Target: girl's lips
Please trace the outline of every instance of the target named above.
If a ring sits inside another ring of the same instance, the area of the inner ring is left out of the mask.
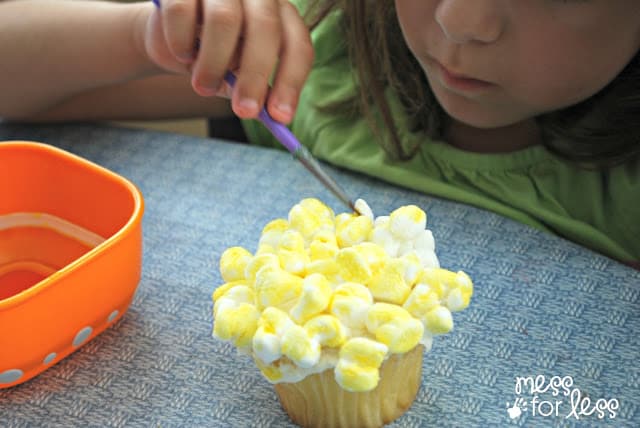
[[[450,89],[465,92],[474,92],[494,86],[492,83],[482,80],[477,79],[453,72],[440,63],[436,59],[434,62],[441,78],[442,84]]]

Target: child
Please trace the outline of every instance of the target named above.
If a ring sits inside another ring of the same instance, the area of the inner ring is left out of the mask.
[[[521,0],[517,1],[419,0],[372,1],[364,0],[314,0],[289,2],[285,0],[163,0],[159,11],[150,3],[114,4],[91,1],[23,1],[0,2],[0,117],[22,120],[137,119],[198,116],[223,117],[234,114],[245,119],[255,118],[264,102],[273,118],[290,124],[295,134],[321,159],[356,171],[373,173],[399,185],[482,207],[567,238],[629,264],[640,262],[640,121],[640,3],[636,0]],[[258,122],[245,121],[245,130],[251,142],[276,144]],[[238,79],[232,95],[221,81],[227,68],[235,71]],[[212,95],[231,94],[231,103]],[[311,38],[301,14],[312,27]]]

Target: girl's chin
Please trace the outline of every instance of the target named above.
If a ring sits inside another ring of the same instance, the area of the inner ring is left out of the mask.
[[[449,117],[462,124],[479,129],[490,129],[506,127],[512,125],[525,121],[530,118],[514,114],[515,112],[501,109],[497,112],[490,108],[483,106],[472,101],[461,102],[457,100],[454,102],[448,102],[444,99],[440,104]]]

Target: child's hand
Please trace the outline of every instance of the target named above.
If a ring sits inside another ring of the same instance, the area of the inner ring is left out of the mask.
[[[313,57],[313,52],[307,27],[294,6],[286,0],[161,0],[161,7],[149,16],[145,37],[145,48],[149,57],[162,68],[171,72],[190,73],[193,90],[202,96],[231,95],[233,111],[241,118],[255,118],[268,98],[267,109],[274,119],[287,123],[292,119],[301,89],[311,68]],[[233,70],[238,78],[232,95],[223,80],[226,70]],[[268,82],[273,74],[273,88],[269,91]]]

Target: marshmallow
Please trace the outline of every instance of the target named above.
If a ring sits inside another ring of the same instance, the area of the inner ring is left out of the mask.
[[[374,220],[374,216],[372,211],[368,204],[362,199],[357,199],[354,204],[356,211],[361,214],[360,215],[365,217],[369,219],[373,222]]]
[[[315,234],[309,246],[309,256],[311,261],[334,258],[339,250],[336,236],[333,230],[321,230]]]
[[[426,228],[426,213],[418,207],[414,205],[409,205],[398,208],[390,214],[389,226],[391,233],[399,239],[405,241],[412,240]]]
[[[327,279],[322,274],[311,274],[303,279],[302,286],[302,292],[300,297],[297,302],[290,311],[291,318],[299,324],[301,324],[312,317],[324,311],[329,305],[333,291]]]
[[[262,268],[256,276],[255,289],[256,289],[258,306],[262,308],[274,307],[286,311],[290,310],[295,304],[302,293],[303,281],[300,277],[278,268]]]
[[[366,320],[369,309],[373,303],[373,297],[368,288],[361,284],[355,283],[343,283],[335,288],[329,309],[330,313],[336,317],[348,328],[352,335],[359,333],[364,333],[366,330]]]
[[[351,247],[368,239],[370,233],[373,228],[373,223],[370,218],[363,216],[352,216],[347,218],[338,226],[336,226],[336,234],[338,243],[341,248]]]
[[[338,266],[339,274],[343,281],[350,282],[367,283],[370,279],[372,275],[371,269],[364,256],[354,248],[348,247],[340,250],[336,255],[335,260]]]
[[[372,294],[377,301],[387,302],[397,304],[402,304],[409,294],[412,289],[405,279],[405,273],[406,267],[403,261],[399,259],[389,259],[379,273],[372,278],[369,284],[370,289]]]
[[[222,278],[225,282],[228,282],[245,279],[245,271],[247,264],[252,260],[252,254],[247,250],[241,247],[230,247],[224,251],[220,258],[219,267]]]
[[[353,338],[343,345],[339,354],[339,359],[335,369],[335,377],[338,384],[345,390],[353,392],[362,392],[372,390],[377,386],[379,379],[379,368],[387,354],[388,350],[384,344],[365,338]]]
[[[324,314],[325,315],[319,315],[311,319],[304,324],[304,329],[311,340],[315,341],[322,346],[331,347],[340,347],[345,342],[347,333],[345,328],[338,318],[333,316]]]
[[[318,341],[312,341],[307,334],[304,328],[298,325],[294,325],[283,334],[282,341],[282,353],[300,367],[305,368],[309,368],[313,366],[319,361],[320,355],[320,347]]]
[[[288,217],[291,228],[297,231],[308,241],[320,230],[329,229],[333,229],[334,225],[334,213],[330,208],[317,199],[313,198],[302,199],[301,202],[293,206],[289,213]]]
[[[444,334],[449,332],[453,327],[453,322],[451,313],[449,309],[443,306],[438,305],[427,312],[423,319],[424,326],[434,335]]]

